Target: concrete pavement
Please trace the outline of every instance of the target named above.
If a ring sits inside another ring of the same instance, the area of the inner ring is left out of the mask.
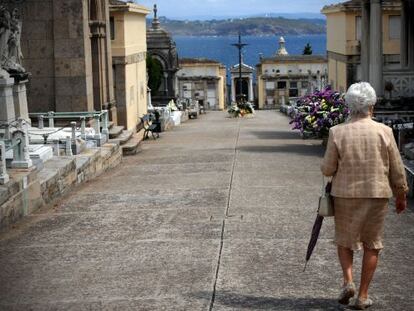
[[[140,154],[124,159],[120,167],[79,188],[52,209],[45,209],[29,217],[10,231],[0,235],[0,310],[286,310],[342,310],[335,301],[339,288],[341,275],[333,241],[333,224],[331,219],[326,220],[320,240],[306,272],[302,272],[305,253],[315,214],[321,183],[319,165],[323,150],[318,141],[302,140],[289,127],[287,117],[273,111],[259,111],[254,119],[227,119],[225,113],[212,112],[198,120],[192,120],[166,133],[158,141],[146,141]],[[385,248],[372,288],[372,297],[376,304],[373,310],[414,310],[414,264],[414,217],[412,210],[399,217],[392,210],[387,220]],[[356,257],[356,277],[358,281],[361,254]]]

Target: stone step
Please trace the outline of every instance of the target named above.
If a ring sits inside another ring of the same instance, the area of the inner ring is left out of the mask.
[[[109,129],[109,139],[113,139],[119,137],[123,131],[124,129],[124,127],[122,126],[111,126],[113,127]]]
[[[132,131],[127,130],[123,130],[121,134],[117,137],[108,141],[111,143],[118,143],[119,145],[123,145],[132,137],[133,133]]]
[[[140,132],[133,134],[131,138],[124,144],[120,147],[122,147],[123,155],[126,156],[134,155],[138,153],[140,144],[143,139],[143,135],[144,131],[140,131]]]
[[[114,122],[113,121],[109,121],[108,125],[108,129],[110,129],[114,126]]]

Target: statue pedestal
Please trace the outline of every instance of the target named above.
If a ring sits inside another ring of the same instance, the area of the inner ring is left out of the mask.
[[[20,80],[15,80],[15,82],[13,86],[13,91],[14,107],[16,118],[21,118],[25,120],[27,122],[31,123],[29,116],[27,99],[26,90],[26,84],[29,80],[25,80],[19,81]]]
[[[0,122],[6,123],[10,123],[16,120],[16,116],[15,111],[13,94],[14,78],[0,78]]]
[[[29,127],[26,121],[22,119],[18,119],[18,124],[16,128],[12,133],[12,142],[14,146],[13,151],[13,160],[11,164],[12,168],[23,169],[27,169],[33,166],[32,160],[30,159],[29,148],[29,140],[28,129]]]

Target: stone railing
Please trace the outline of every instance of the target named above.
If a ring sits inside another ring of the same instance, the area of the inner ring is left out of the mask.
[[[383,75],[384,85],[391,82],[393,86],[393,90],[391,94],[392,97],[414,97],[414,71],[400,70],[387,70],[389,71],[384,71]]]

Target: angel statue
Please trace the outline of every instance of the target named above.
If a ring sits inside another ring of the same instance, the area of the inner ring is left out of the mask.
[[[15,8],[12,13],[11,20],[11,34],[9,40],[9,59],[15,63],[21,66],[22,62],[23,55],[22,55],[20,43],[21,33],[21,22],[19,19],[18,9],[16,8]]]
[[[4,66],[7,61],[8,57],[8,42],[10,35],[11,31],[10,30],[11,26],[10,25],[10,13],[8,12],[4,6],[0,6],[0,76],[3,77],[8,77],[7,71],[6,73],[5,71],[5,66]]]
[[[21,66],[22,55],[20,43],[21,31],[21,22],[19,19],[18,9],[13,10],[12,15],[4,6],[0,6],[0,56],[1,68],[12,74],[20,74],[26,72],[22,65]],[[4,75],[2,71],[0,71],[0,75]]]

